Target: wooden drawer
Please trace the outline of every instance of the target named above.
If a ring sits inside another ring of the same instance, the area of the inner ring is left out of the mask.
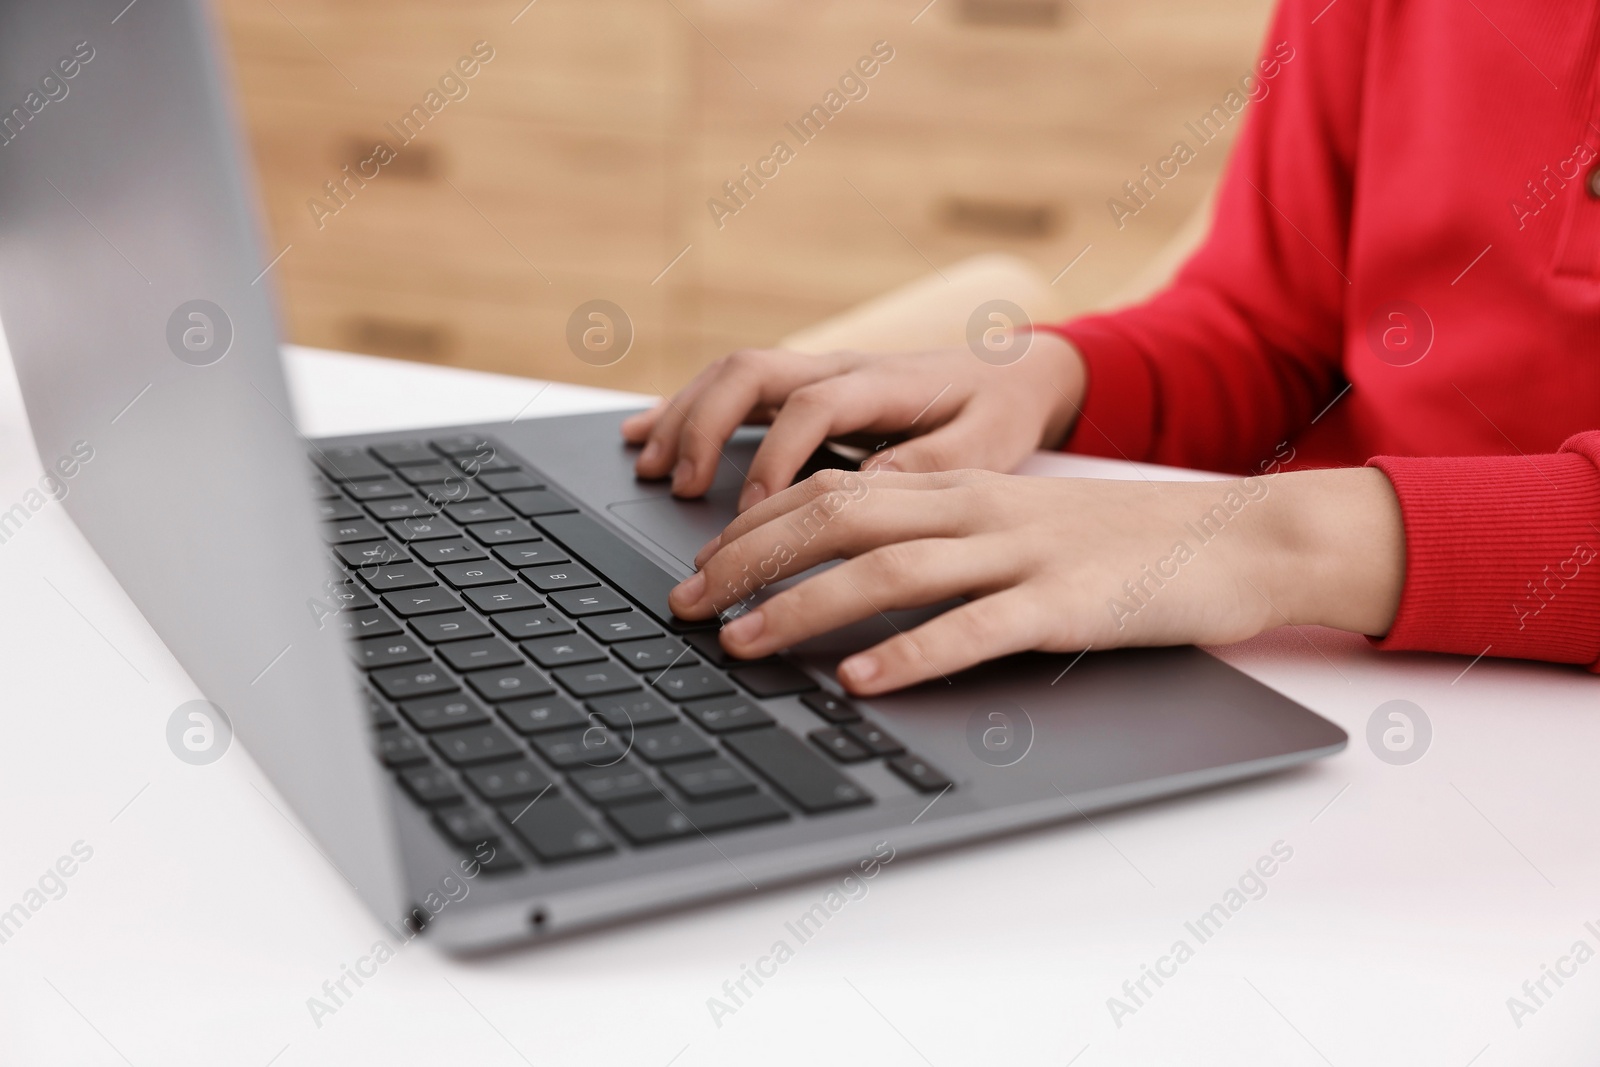
[[[818,3],[813,0],[703,0],[705,28],[722,53],[703,47],[696,52],[705,90],[697,119],[708,132],[746,131],[773,136],[815,104],[881,39],[894,49],[894,57],[865,83],[866,96],[845,105],[826,135],[843,139],[922,131],[1018,129],[1080,143],[1086,137],[1116,140],[1132,130],[1181,125],[1200,100],[1217,99],[1252,66],[1270,0],[1227,0],[1089,4],[1050,0],[939,0],[912,26],[901,2]],[[733,73],[730,61],[761,87],[758,93]]]
[[[633,133],[659,132],[682,108],[686,80],[674,36],[692,31],[669,6],[652,0],[585,0],[581,3],[536,3],[523,10],[524,0],[278,0],[222,0],[224,25],[232,40],[237,77],[245,100],[299,100],[307,103],[356,104],[375,97],[415,103],[482,40],[495,54],[467,84],[467,95],[459,104],[481,113],[572,127],[594,127]]]
[[[307,259],[342,260],[353,274],[406,270],[441,279],[443,287],[468,291],[507,271],[514,275],[632,277],[647,283],[671,259],[667,238],[667,157],[665,140],[541,127],[466,111],[439,113],[409,145],[401,142],[380,122],[384,107],[331,109],[281,102],[252,116],[252,136],[276,246],[296,245],[283,264],[291,274]],[[379,138],[396,148],[392,163],[363,165]],[[361,184],[341,171],[349,163],[357,176],[376,173]],[[330,197],[323,183],[336,180],[341,199]]]
[[[804,149],[718,229],[707,210],[698,221],[695,264],[700,284],[721,291],[788,295],[838,310],[967,256],[998,250],[1020,254],[1052,279],[1088,245],[1092,250],[1061,282],[1069,307],[1088,307],[1123,283],[1204,198],[1227,150],[1213,143],[1119,230],[1106,204],[1147,160],[1131,153],[1059,153],[1026,140],[972,139],[929,146],[909,137],[879,142],[870,153],[820,143]],[[701,171],[706,196],[717,192],[741,146],[711,141],[705,147]]]

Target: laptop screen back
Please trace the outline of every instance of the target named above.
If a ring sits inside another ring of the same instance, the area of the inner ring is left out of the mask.
[[[279,360],[270,297],[272,251],[260,248],[211,27],[199,0],[133,3],[54,0],[0,4],[0,314],[42,463],[61,475],[64,508],[209,701],[223,708],[236,733],[344,873],[382,916],[400,914],[399,869],[386,801],[357,695],[356,674],[328,615],[327,572],[313,509],[305,444],[297,439]]]

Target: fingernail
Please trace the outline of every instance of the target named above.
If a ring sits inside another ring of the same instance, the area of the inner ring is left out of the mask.
[[[679,460],[673,471],[672,478],[672,488],[674,492],[680,491],[693,475],[694,471],[694,465],[688,458]]]
[[[679,602],[687,606],[698,602],[705,590],[706,582],[704,575],[700,573],[696,573],[683,581],[672,590],[671,596]]]
[[[853,686],[864,685],[879,673],[879,665],[875,658],[866,654],[860,654],[847,659],[840,664],[839,673],[845,682]]]
[[[726,624],[722,629],[722,633],[729,639],[738,644],[748,644],[759,636],[764,628],[764,613],[754,609]]]
[[[656,440],[651,440],[645,446],[639,458],[639,464],[643,466],[651,466],[658,459],[662,450],[662,444]]]
[[[719,534],[706,543],[697,553],[694,559],[694,564],[697,569],[701,567],[707,559],[716,552],[721,543],[721,535]]]
[[[752,482],[746,485],[741,494],[738,504],[738,510],[742,512],[758,504],[767,497],[767,490],[762,484]]]

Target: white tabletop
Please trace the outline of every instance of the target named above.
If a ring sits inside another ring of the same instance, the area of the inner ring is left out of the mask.
[[[1348,751],[1296,773],[927,858],[897,859],[718,1025],[706,1003],[787,934],[785,925],[825,896],[825,880],[472,962],[449,959],[420,941],[377,969],[333,1014],[314,1020],[307,1002],[380,939],[381,929],[282,812],[286,806],[239,745],[210,767],[180,763],[163,740],[168,714],[199,694],[54,502],[0,547],[6,729],[0,740],[0,914],[20,903],[29,916],[0,945],[0,1064],[622,1064],[652,1067],[766,1063],[1099,1064],[1591,1064],[1600,1036],[1600,804],[1598,680],[1573,668],[1376,653],[1359,639],[1321,630],[1283,630],[1221,652],[1225,659],[1342,725],[1353,738]],[[313,434],[504,419],[621,406],[623,394],[299,349],[288,356],[304,427]],[[1369,716],[1393,698],[1416,702],[1433,722],[1432,746],[1418,762],[1396,767],[1377,758],[1365,739]],[[40,474],[10,374],[0,374],[0,511],[22,497]],[[1293,855],[1203,944],[1188,928],[1280,841]],[[1033,473],[1131,476],[1122,464],[1043,455],[1029,462]],[[1137,1002],[1122,990],[1182,940],[1194,951]],[[29,891],[76,844],[93,855],[43,895]],[[1523,991],[1566,956],[1566,977]],[[1113,1020],[1111,996],[1135,1009]]]

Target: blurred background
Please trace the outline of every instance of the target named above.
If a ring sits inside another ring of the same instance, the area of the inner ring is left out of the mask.
[[[1160,158],[1221,100],[1252,69],[1272,5],[1262,0],[700,0],[219,0],[258,178],[285,330],[295,343],[647,392],[671,392],[710,360],[746,345],[904,347],[944,339],[987,294],[1012,298],[1036,318],[1071,315],[1150,288],[1202,228],[1207,200],[1246,111],[1119,226],[1107,204]],[[626,357],[602,368],[576,357],[567,340],[573,311],[597,298],[614,302],[631,320],[634,338]]]

